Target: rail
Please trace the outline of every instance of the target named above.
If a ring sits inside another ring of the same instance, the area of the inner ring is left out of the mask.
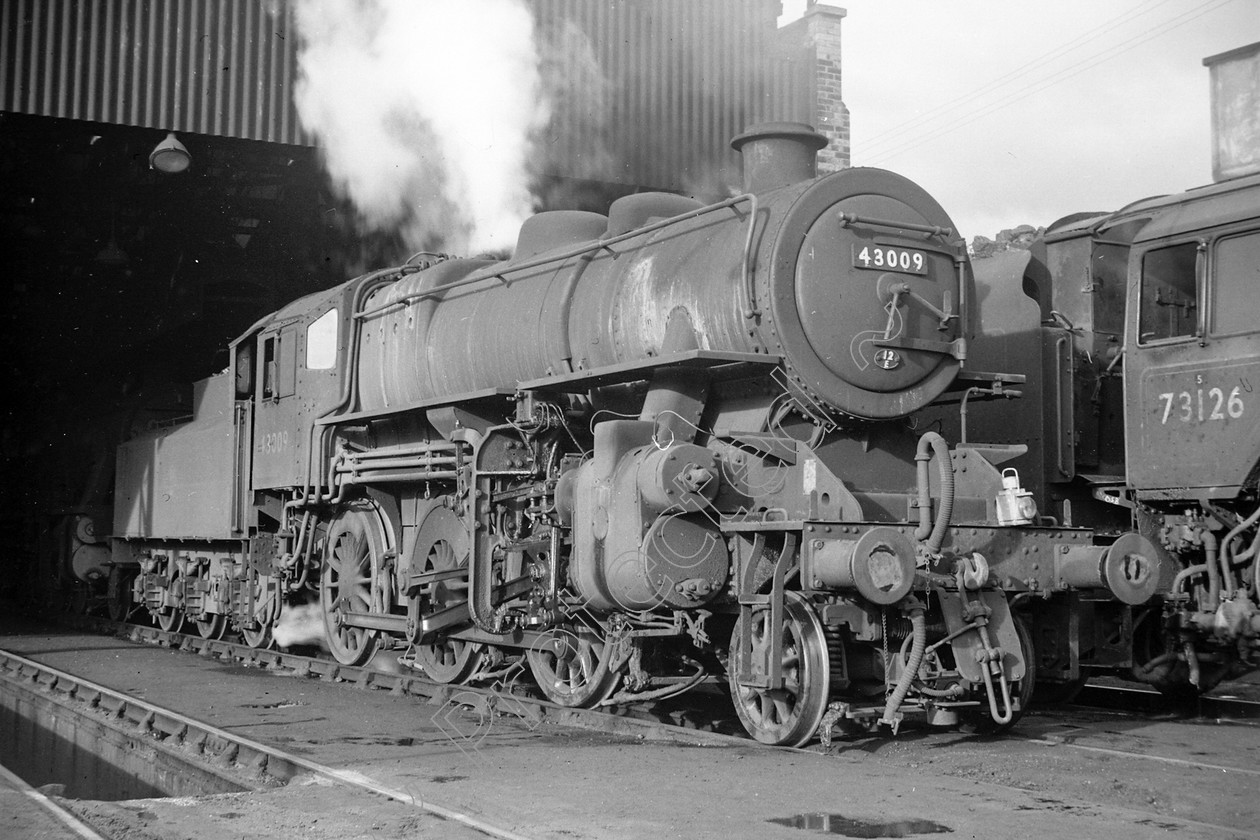
[[[289,674],[345,684],[364,690],[383,690],[415,698],[432,705],[442,706],[456,703],[470,706],[475,712],[520,718],[532,726],[548,724],[691,745],[741,745],[746,747],[755,744],[748,737],[668,725],[654,718],[626,716],[624,707],[617,714],[599,710],[564,707],[536,697],[464,684],[437,683],[421,675],[380,671],[364,666],[345,666],[331,660],[273,649],[254,648],[242,643],[204,638],[184,633],[88,616],[62,616],[60,620],[85,631],[111,634],[135,643],[157,645],[179,651],[266,669],[282,670]]]
[[[1165,713],[1176,702],[1149,688],[1091,683],[1085,686],[1073,702],[1076,706],[1131,712]],[[1260,721],[1260,702],[1233,697],[1223,697],[1211,695],[1201,695],[1183,704],[1184,710],[1196,717],[1219,720]]]
[[[170,744],[188,744],[197,752],[210,756],[223,764],[237,765],[256,777],[288,781],[305,772],[372,792],[408,804],[502,840],[525,840],[522,836],[458,811],[418,799],[411,794],[387,788],[360,774],[325,766],[98,684],[16,654],[0,649],[0,677],[34,686],[91,710],[101,710],[116,721],[131,725],[140,733]]]

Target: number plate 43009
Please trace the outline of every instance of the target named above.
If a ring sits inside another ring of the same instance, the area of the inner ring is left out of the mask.
[[[853,267],[881,271],[890,271],[922,275],[927,273],[927,260],[924,252],[912,249],[854,243],[852,247]]]

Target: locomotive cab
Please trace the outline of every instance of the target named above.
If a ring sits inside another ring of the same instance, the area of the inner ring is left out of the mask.
[[[312,419],[334,407],[341,393],[348,344],[349,284],[297,300],[255,326],[233,344],[233,376],[237,398],[252,408],[253,440],[250,468],[250,486],[256,490],[290,487],[308,483],[309,438],[299,430],[309,425]]]
[[[1260,326],[1254,314],[1257,289],[1256,265],[1260,263],[1260,221],[1254,208],[1260,177],[1254,176],[1179,195],[1180,211],[1159,214],[1135,240],[1128,281],[1137,294],[1128,314],[1125,353],[1126,415],[1128,419],[1128,479],[1140,500],[1160,501],[1193,497],[1227,500],[1254,493],[1260,448],[1253,431],[1254,391],[1260,383]]]
[[[1260,646],[1260,605],[1255,601],[1260,572],[1255,550],[1260,444],[1255,432],[1256,389],[1260,379],[1260,325],[1256,321],[1257,267],[1260,263],[1260,175],[1226,181],[1150,204],[1152,219],[1135,241],[1130,266],[1124,366],[1128,480],[1142,527],[1179,561],[1180,572],[1163,583],[1164,609],[1146,615],[1138,632],[1143,658],[1133,675],[1166,691],[1183,694],[1206,690],[1233,671],[1243,669]]]

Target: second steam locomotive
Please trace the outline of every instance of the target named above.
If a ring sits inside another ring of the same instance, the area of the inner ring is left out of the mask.
[[[1082,213],[1054,222],[1029,250],[976,261],[977,282],[985,291],[984,320],[1006,324],[1005,336],[987,333],[972,346],[977,360],[1000,359],[1027,373],[1026,399],[997,411],[984,404],[971,413],[971,428],[1005,443],[1027,442],[1031,449],[1018,466],[1046,516],[1113,534],[1133,527],[1157,547],[1162,575],[1158,602],[1143,610],[1118,612],[1107,604],[1074,601],[1072,595],[1046,601],[1035,626],[1041,671],[1069,691],[1091,675],[1118,670],[1174,696],[1190,697],[1252,667],[1260,644],[1260,495],[1260,444],[1252,417],[1260,374],[1255,295],[1260,252],[1260,176],[1251,172],[1175,195],[1137,201],[1114,213]]]
[[[620,199],[606,215],[550,211],[527,220],[509,261],[422,257],[294,302],[256,324],[232,344],[229,369],[199,384],[191,421],[136,437],[119,449],[111,563],[134,571],[134,595],[164,628],[190,621],[207,637],[235,628],[252,645],[266,645],[285,610],[316,604],[339,662],[361,664],[382,648],[441,683],[465,682],[526,668],[546,698],[572,707],[660,699],[723,674],[744,728],[762,742],[799,745],[822,732],[898,727],[905,716],[995,729],[1011,725],[1027,705],[1037,672],[1033,633],[1059,595],[1125,612],[1157,594],[1168,554],[1133,528],[1069,526],[1043,517],[1010,462],[1028,454],[1028,444],[968,439],[964,412],[999,416],[1024,387],[1024,375],[974,365],[980,306],[966,248],[945,211],[922,188],[888,171],[856,168],[817,178],[813,158],[825,139],[803,125],[759,125],[733,141],[745,160],[745,192],[711,205],[655,192]],[[938,430],[962,426],[952,445]]]

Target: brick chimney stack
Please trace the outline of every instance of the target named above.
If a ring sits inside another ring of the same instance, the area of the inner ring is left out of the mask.
[[[820,2],[810,2],[802,18],[779,30],[780,44],[785,48],[803,49],[806,59],[806,70],[813,93],[814,111],[809,120],[829,141],[829,146],[818,154],[818,169],[821,174],[846,168],[851,165],[849,112],[842,99],[841,42],[841,25],[848,12],[840,7]]]

